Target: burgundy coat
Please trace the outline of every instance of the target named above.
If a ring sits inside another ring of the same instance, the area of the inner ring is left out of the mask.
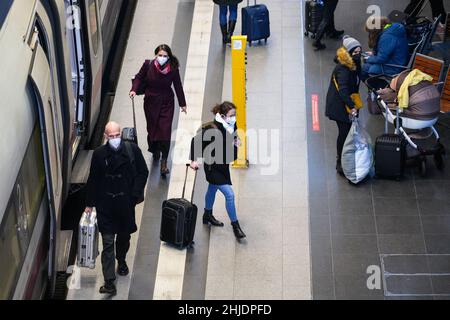
[[[172,124],[174,115],[174,93],[172,89],[172,83],[176,92],[180,107],[186,106],[186,102],[180,75],[179,69],[173,70],[166,75],[159,72],[154,64],[154,60],[146,60],[140,71],[135,77],[131,91],[138,92],[138,88],[143,88],[145,92],[144,107],[147,123],[147,129],[149,137],[149,142],[160,141],[171,141]]]

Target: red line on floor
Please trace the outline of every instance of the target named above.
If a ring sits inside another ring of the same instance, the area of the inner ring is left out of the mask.
[[[318,132],[320,131],[320,127],[319,108],[319,98],[317,94],[313,94],[312,97],[312,109],[313,127],[313,131]]]

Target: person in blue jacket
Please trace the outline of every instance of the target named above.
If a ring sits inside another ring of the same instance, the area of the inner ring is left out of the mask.
[[[373,51],[368,53],[368,57],[362,69],[362,80],[366,80],[369,76],[383,74],[390,76],[395,75],[405,70],[404,68],[392,66],[392,65],[405,66],[407,65],[409,58],[409,50],[406,29],[402,24],[396,23],[390,23],[389,19],[385,17],[370,17],[366,24],[366,30],[369,34],[369,48],[373,49]]]

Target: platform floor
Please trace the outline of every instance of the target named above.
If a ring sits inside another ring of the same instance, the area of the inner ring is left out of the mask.
[[[133,237],[128,259],[131,275],[118,279],[118,295],[112,299],[151,300],[256,299],[278,300],[285,299],[444,299],[450,297],[450,171],[438,172],[430,160],[428,177],[422,179],[412,168],[401,182],[374,180],[354,188],[334,172],[336,125],[324,117],[324,105],[335,53],[341,42],[326,39],[327,50],[317,53],[312,50],[310,39],[305,39],[303,33],[304,0],[264,0],[270,11],[272,34],[267,45],[259,44],[248,48],[248,106],[247,115],[249,132],[258,134],[249,138],[249,170],[232,170],[239,219],[248,239],[240,243],[235,240],[226,212],[223,196],[218,195],[215,210],[216,217],[225,222],[225,228],[212,228],[201,225],[206,187],[204,172],[200,170],[195,189],[194,202],[200,207],[194,249],[179,251],[163,244],[159,239],[161,204],[165,199],[178,195],[184,175],[183,165],[186,142],[178,129],[194,130],[200,123],[212,120],[211,108],[218,102],[231,99],[231,48],[222,46],[218,18],[218,8],[209,0],[184,1],[178,0],[157,1],[139,0],[111,118],[125,125],[131,124],[130,100],[127,96],[131,79],[159,43],[168,43],[179,58],[188,101],[189,115],[176,115],[174,123],[172,173],[168,180],[161,180],[158,166],[146,150],[145,120],[142,108],[138,110],[138,131],[142,149],[151,170],[145,201],[138,209],[139,231]],[[340,0],[336,17],[337,26],[358,39],[367,47],[367,39],[363,27],[369,1]],[[110,299],[97,293],[103,282],[100,264],[95,271],[81,270],[81,287],[70,289],[68,299]],[[383,131],[383,120],[363,111],[360,119],[374,138]],[[312,95],[319,95],[320,133],[312,130]],[[371,266],[380,271],[380,288],[373,290],[367,288],[368,270]],[[449,121],[445,120],[437,128],[442,135],[443,143],[450,149]],[[382,14],[406,6],[407,0],[400,0],[394,3],[383,1]],[[193,178],[189,177],[188,190],[193,188]],[[236,33],[240,33],[240,13]]]
[[[311,46],[312,40],[305,39],[305,50],[307,74],[307,96],[310,101],[313,94],[319,94],[320,132],[315,132],[308,126],[309,191],[313,297],[316,299],[448,299],[450,295],[450,175],[448,169],[443,172],[437,170],[431,157],[428,162],[428,173],[425,178],[421,178],[417,169],[409,168],[403,181],[374,180],[356,187],[350,185],[335,172],[337,125],[324,116],[325,102],[336,51],[340,45],[340,41],[326,40],[327,50],[316,53]],[[358,39],[367,49],[367,36],[362,27],[367,15],[355,14],[365,12],[371,1],[345,1],[340,1],[336,17],[337,28]],[[361,121],[374,139],[384,131],[384,117],[369,115],[366,109],[361,112]],[[367,270],[371,265],[381,268],[381,290],[368,290],[367,281],[373,271]],[[399,0],[395,2],[381,1],[382,14],[386,15],[394,9],[407,7],[408,1]],[[435,127],[442,136],[442,143],[449,149],[450,133],[448,129],[448,117]],[[308,118],[312,120],[311,101],[308,105]],[[363,101],[367,96],[367,90],[362,84]],[[447,157],[446,162],[447,169],[450,163]],[[427,7],[426,14],[430,11]]]

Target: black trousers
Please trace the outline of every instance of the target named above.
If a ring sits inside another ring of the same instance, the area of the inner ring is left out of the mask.
[[[429,0],[431,5],[433,18],[437,18],[441,14],[441,18],[440,22],[445,25],[446,17],[446,11],[444,7],[443,0]],[[411,0],[411,1],[407,7],[404,12],[413,17],[417,16],[418,15],[426,0]]]
[[[343,122],[339,121],[336,121],[338,128],[339,132],[337,140],[337,160],[340,162],[342,155],[343,147],[351,128],[352,124],[350,123]]]
[[[127,253],[128,253],[130,246],[131,234],[118,234],[116,240],[116,235],[112,234],[102,234],[103,245],[103,249],[101,258],[102,264],[102,268],[105,282],[108,281],[112,281],[116,280],[115,263],[116,258],[118,262],[125,262]]]
[[[339,0],[324,0],[324,13],[322,21],[320,25],[319,26],[318,31],[316,36],[316,40],[319,41],[322,39],[326,32],[333,32],[336,30],[335,27],[334,13],[335,13]]]
[[[160,141],[150,142],[149,140],[149,151],[154,154],[159,155],[160,152],[162,160],[167,160],[169,156],[171,143],[170,141]]]

